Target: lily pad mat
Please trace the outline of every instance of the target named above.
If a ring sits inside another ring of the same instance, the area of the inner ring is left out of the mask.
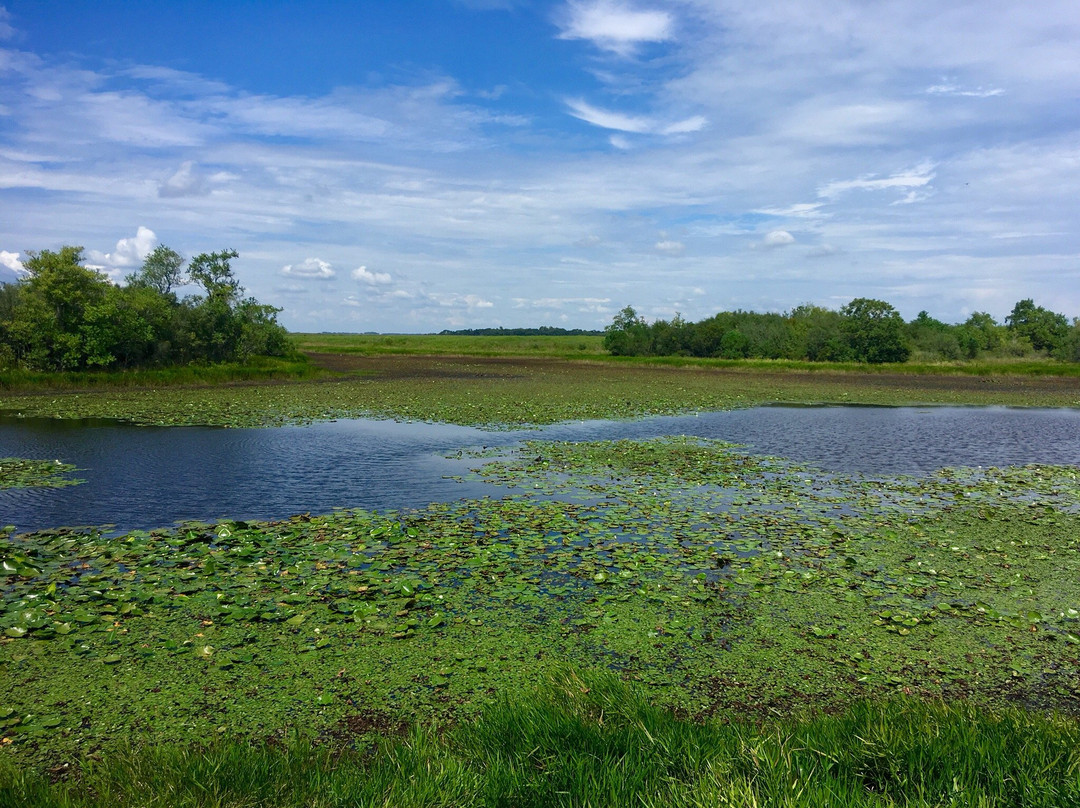
[[[408,513],[339,512],[269,523],[197,524],[115,537],[67,529],[2,538],[23,561],[5,572],[0,659],[0,731],[8,751],[36,763],[74,758],[140,737],[191,742],[222,733],[267,737],[293,726],[341,742],[362,728],[428,720],[462,720],[499,696],[532,685],[564,664],[612,669],[654,690],[657,699],[693,714],[767,715],[844,704],[857,697],[901,692],[1078,711],[1080,589],[1078,469],[1071,466],[949,471],[927,478],[866,478],[828,474],[779,459],[753,457],[728,444],[689,438],[638,442],[528,443],[507,457],[478,458],[478,475],[511,488],[510,496],[438,505]]]

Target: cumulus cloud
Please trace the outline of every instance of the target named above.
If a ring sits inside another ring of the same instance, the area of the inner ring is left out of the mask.
[[[796,240],[792,234],[785,230],[775,230],[767,233],[762,242],[762,246],[769,248],[777,248],[786,246],[792,244]]]
[[[309,257],[299,264],[286,265],[280,270],[281,274],[295,279],[312,280],[331,280],[336,274],[329,263],[314,257]]]
[[[569,4],[560,35],[562,39],[577,39],[590,41],[597,47],[622,56],[632,56],[641,44],[665,42],[673,38],[674,20],[668,12],[659,10],[638,10],[626,4],[612,0],[592,0],[585,2],[572,0]]]
[[[121,270],[140,266],[145,259],[158,243],[156,234],[151,230],[143,226],[139,226],[136,235],[131,238],[123,238],[118,241],[113,252],[108,253],[92,250],[88,251],[88,256],[91,261],[111,275],[116,275]]]
[[[194,161],[186,161],[181,164],[180,168],[158,186],[158,196],[164,198],[173,198],[197,196],[202,196],[208,194],[210,190],[209,186],[205,178],[197,169]]]
[[[392,278],[390,274],[381,272],[372,272],[367,270],[366,266],[359,266],[350,273],[352,278],[372,286],[386,285],[392,282]]]
[[[0,265],[19,275],[23,275],[26,271],[22,263],[19,258],[20,253],[16,252],[0,251]]]

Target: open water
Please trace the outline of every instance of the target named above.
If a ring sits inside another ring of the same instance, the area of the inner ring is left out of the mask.
[[[0,523],[25,531],[63,526],[110,525],[119,530],[160,527],[184,520],[273,519],[304,512],[325,513],[337,508],[399,509],[464,498],[504,495],[499,487],[459,478],[480,461],[447,458],[461,449],[509,447],[527,438],[582,441],[688,435],[740,443],[750,452],[780,456],[833,471],[879,475],[928,473],[945,466],[1001,466],[1032,463],[1080,465],[1080,410],[959,407],[904,408],[834,407],[768,407],[626,421],[593,421],[562,424],[535,430],[500,432],[448,425],[374,420],[346,420],[283,428],[235,429],[188,427],[138,427],[111,422],[0,418],[0,456],[58,460],[76,465],[85,484],[56,489],[0,490]]]

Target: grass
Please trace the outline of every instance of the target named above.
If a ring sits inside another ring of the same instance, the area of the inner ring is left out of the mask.
[[[296,349],[302,352],[356,355],[515,357],[584,359],[622,364],[682,367],[722,368],[776,372],[864,373],[879,374],[886,373],[991,376],[1003,375],[1080,377],[1080,364],[1028,358],[991,358],[967,361],[911,362],[874,365],[854,362],[830,363],[795,360],[744,359],[738,360],[677,356],[655,357],[612,357],[603,349],[603,336],[501,336],[497,337],[477,336],[407,334],[397,335],[334,334],[295,333],[291,335]]]
[[[603,336],[486,336],[409,334],[404,335],[320,334],[297,333],[292,335],[293,343],[297,350],[309,353],[332,353],[369,355],[492,356],[521,356],[551,358],[583,358],[594,359],[608,356],[602,345]]]
[[[310,381],[154,388],[147,387],[31,393],[5,396],[0,403],[0,413],[32,417],[69,418],[112,418],[153,425],[265,426],[329,418],[384,417],[474,425],[511,426],[727,409],[775,403],[832,403],[889,405],[962,404],[1057,407],[1080,407],[1080,389],[1073,379],[1026,376],[985,377],[868,373],[767,371],[760,368],[671,367],[652,364],[507,357],[347,356],[325,361],[337,374]]]
[[[478,720],[441,731],[420,727],[397,739],[382,738],[372,746],[318,745],[297,736],[273,743],[218,739],[201,745],[142,747],[86,762],[81,770],[53,772],[75,777],[53,783],[0,757],[0,803],[15,808],[50,806],[85,808],[126,805],[234,808],[257,806],[328,808],[335,806],[761,806],[854,808],[858,806],[1068,806],[1080,804],[1080,726],[1074,720],[1007,709],[988,712],[962,704],[930,703],[901,698],[878,703],[859,702],[838,713],[754,724],[720,721],[692,722],[654,704],[646,692],[621,682],[613,674],[564,671],[551,677],[541,689],[490,706]]]
[[[303,380],[325,376],[326,372],[310,362],[302,354],[291,357],[255,357],[245,363],[197,364],[158,368],[147,368],[113,371],[38,372],[19,369],[0,371],[0,391],[7,393],[48,392],[67,392],[93,390],[122,390],[140,388],[203,386],[283,380]]]

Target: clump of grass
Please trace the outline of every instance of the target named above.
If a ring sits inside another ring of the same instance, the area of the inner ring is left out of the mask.
[[[448,731],[416,730],[404,739],[379,740],[372,749],[335,749],[298,738],[276,745],[219,741],[203,746],[142,748],[88,763],[76,779],[53,783],[0,757],[0,804],[8,806],[236,806],[713,806],[1067,806],[1080,804],[1080,726],[1074,720],[1008,709],[985,712],[964,704],[927,703],[909,699],[853,705],[840,714],[782,720],[762,725],[690,721],[654,704],[645,692],[622,683],[612,673],[561,673],[540,691],[491,706],[478,721]]]

